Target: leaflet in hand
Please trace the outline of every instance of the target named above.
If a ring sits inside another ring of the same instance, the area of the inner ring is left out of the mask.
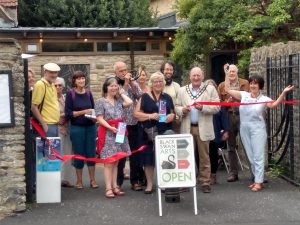
[[[92,114],[85,114],[84,116],[87,118],[96,120],[97,119],[95,114],[95,110],[93,108],[92,110]]]
[[[159,103],[159,122],[166,122],[166,112],[167,114],[166,107],[166,101],[160,100]]]
[[[116,143],[120,143],[120,144],[124,143],[125,136],[126,130],[126,123],[122,122],[119,122],[118,125],[118,132],[117,132],[115,141]]]

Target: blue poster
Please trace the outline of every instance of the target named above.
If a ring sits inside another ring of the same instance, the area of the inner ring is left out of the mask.
[[[45,140],[40,138],[36,138],[36,170],[39,172],[61,171],[61,160],[57,159],[54,154],[53,150],[57,151],[60,156],[61,152],[61,142],[60,137],[48,137],[49,143],[49,145]]]

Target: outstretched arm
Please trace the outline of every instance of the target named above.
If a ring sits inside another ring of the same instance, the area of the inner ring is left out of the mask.
[[[286,87],[282,92],[275,102],[271,103],[269,103],[268,102],[267,107],[272,108],[273,108],[279,105],[283,100],[287,92],[292,91],[294,87],[293,85],[290,85]]]

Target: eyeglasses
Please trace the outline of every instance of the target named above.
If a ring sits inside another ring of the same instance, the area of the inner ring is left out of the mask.
[[[163,80],[155,80],[157,81],[152,81],[153,84],[163,83]]]
[[[55,87],[62,87],[62,84],[55,84]]]

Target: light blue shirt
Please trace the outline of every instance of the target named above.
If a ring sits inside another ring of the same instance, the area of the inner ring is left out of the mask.
[[[193,106],[191,108],[190,114],[191,124],[198,124],[198,120],[199,114],[198,110]],[[193,89],[192,91],[192,95],[195,96],[197,95],[197,91]]]

